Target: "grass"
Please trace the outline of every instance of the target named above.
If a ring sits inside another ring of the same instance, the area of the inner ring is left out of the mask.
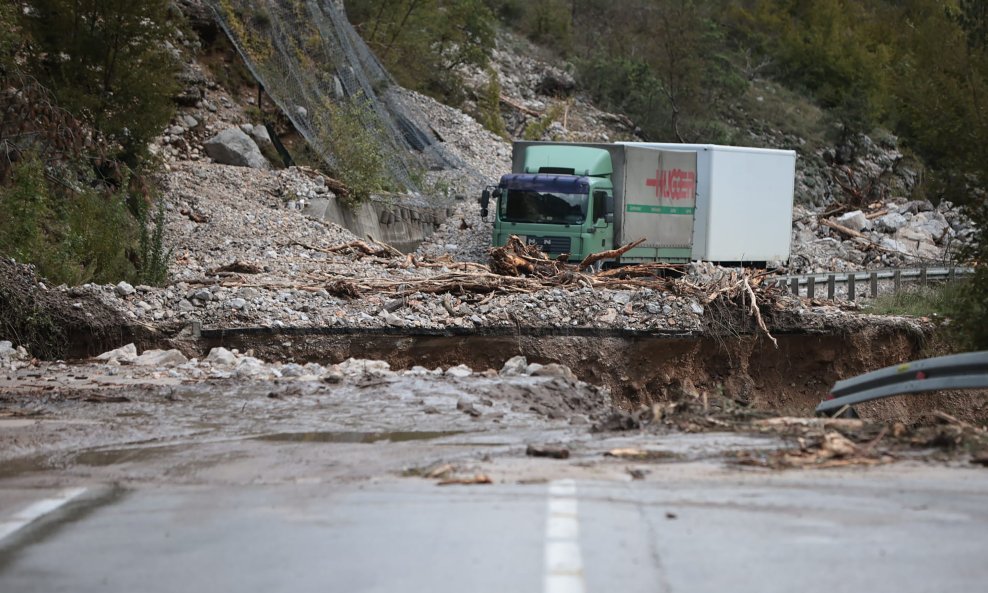
[[[956,282],[932,285],[924,287],[920,286],[907,287],[898,293],[880,296],[866,305],[867,312],[882,315],[896,315],[916,317],[952,317],[956,310],[956,305],[963,289],[963,283]]]

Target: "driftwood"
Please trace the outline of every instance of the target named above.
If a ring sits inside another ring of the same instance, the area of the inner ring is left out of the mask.
[[[389,258],[404,257],[404,254],[395,248],[387,244],[374,242],[373,244],[360,240],[355,240],[347,243],[340,244],[326,248],[318,247],[310,245],[297,241],[293,241],[290,245],[296,245],[308,250],[334,254],[341,253],[359,253],[365,255],[384,258]]]
[[[234,262],[207,270],[207,274],[212,275],[217,275],[223,273],[248,274],[258,274],[263,271],[263,267],[257,264],[252,263],[239,260],[235,260]]]
[[[499,96],[499,100],[510,107],[527,115],[534,117],[540,117],[544,114],[526,107],[502,94]]]
[[[582,271],[588,268],[598,261],[605,259],[617,259],[622,255],[645,241],[645,237],[633,242],[619,248],[601,252],[589,254],[579,265],[578,269]]]
[[[341,181],[327,176],[320,172],[305,166],[297,166],[296,168],[301,172],[314,179],[322,179],[328,189],[334,192],[337,196],[344,197],[349,197],[351,193],[350,189]]]

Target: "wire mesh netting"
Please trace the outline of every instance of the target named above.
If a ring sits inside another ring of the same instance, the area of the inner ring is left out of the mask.
[[[429,169],[460,167],[464,164],[443,148],[419,111],[402,98],[397,85],[348,21],[342,8],[333,0],[207,0],[218,21],[257,80],[316,153],[335,171],[341,166],[339,142],[355,141],[339,136],[346,133],[345,119],[349,124],[359,119],[359,125],[372,132],[364,138],[375,145],[370,147],[383,158],[386,170],[393,183],[412,191],[418,190],[419,172]]]

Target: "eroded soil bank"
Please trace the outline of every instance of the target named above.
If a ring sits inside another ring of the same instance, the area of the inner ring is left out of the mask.
[[[228,332],[222,335],[204,336],[197,346],[204,353],[216,345],[254,351],[255,355],[266,359],[302,362],[338,363],[350,357],[385,360],[397,369],[421,365],[429,368],[464,364],[474,369],[499,368],[510,358],[521,354],[531,362],[563,364],[571,368],[582,381],[611,388],[616,403],[629,410],[682,397],[728,398],[742,405],[794,415],[810,415],[835,381],[889,365],[931,356],[925,336],[913,327],[878,327],[867,327],[853,333],[777,335],[778,348],[763,336],[708,337],[605,333],[574,335],[549,335],[537,332],[506,334],[435,335],[404,333],[308,333]],[[859,412],[873,419],[911,422],[935,408],[977,421],[987,416],[984,406],[988,400],[969,392],[895,398],[862,406]]]

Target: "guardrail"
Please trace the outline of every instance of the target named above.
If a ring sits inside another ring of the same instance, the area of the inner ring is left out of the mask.
[[[874,298],[879,294],[879,283],[891,282],[895,293],[901,292],[903,284],[918,283],[924,286],[931,282],[950,282],[973,273],[974,269],[970,267],[950,266],[952,267],[929,267],[834,273],[816,273],[784,276],[774,279],[776,283],[788,287],[791,293],[800,297],[802,291],[808,298],[815,298],[819,289],[822,297],[825,288],[827,298],[833,300],[838,293],[837,286],[846,286],[847,300],[855,300],[859,295]],[[860,294],[858,288],[859,281],[861,285]]]
[[[842,410],[846,406],[904,394],[912,394],[949,389],[971,389],[988,388],[988,350],[920,360],[884,368],[835,383],[831,391],[831,398],[816,406],[816,414],[828,414]]]

